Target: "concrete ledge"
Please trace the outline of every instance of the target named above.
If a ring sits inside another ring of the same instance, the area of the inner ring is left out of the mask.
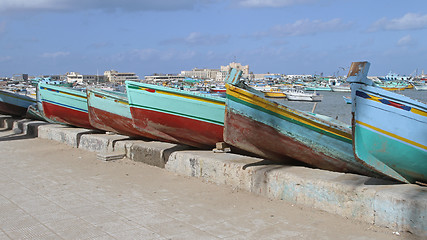
[[[190,147],[183,145],[161,142],[141,142],[137,143],[133,143],[130,147],[130,151],[129,155],[131,160],[145,163],[149,165],[156,166],[161,168],[165,168],[165,163],[168,161],[170,154],[176,151],[180,151],[189,149]]]
[[[233,154],[215,153],[204,151],[185,151],[172,153],[165,167],[169,171],[174,172],[180,175],[198,177],[210,182],[229,185],[234,188],[241,189],[274,199],[280,199],[295,204],[313,207],[318,209],[345,217],[393,229],[397,231],[409,231],[415,234],[423,236],[427,235],[427,189],[421,186],[405,184],[394,184],[390,182],[353,174],[346,174],[294,166],[275,165],[267,161],[260,162],[262,159],[241,156]]]
[[[91,151],[98,152],[112,152],[114,149],[114,143],[117,141],[126,140],[130,138],[128,136],[118,135],[96,134],[86,134],[81,136],[79,146],[78,145],[79,148]]]
[[[97,131],[88,129],[68,127],[63,125],[55,124],[51,124],[49,125],[45,125],[39,126],[38,131],[38,137],[45,139],[53,140],[56,141],[61,142],[76,148],[79,146],[80,139],[83,134],[97,133]]]

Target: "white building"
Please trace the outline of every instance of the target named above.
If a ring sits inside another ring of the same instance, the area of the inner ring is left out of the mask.
[[[123,83],[128,80],[137,81],[139,80],[139,77],[134,73],[118,73],[120,72],[113,70],[109,70],[111,71],[105,71],[104,74],[105,81],[110,82],[119,83]]]

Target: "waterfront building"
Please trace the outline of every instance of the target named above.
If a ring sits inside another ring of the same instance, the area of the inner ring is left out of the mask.
[[[121,73],[115,70],[104,71],[104,78],[106,82],[111,82],[115,83],[124,84],[125,81],[129,80],[134,81],[138,81],[139,79],[139,78],[136,74],[131,72],[125,73]]]
[[[217,69],[202,69],[194,68],[193,70],[189,71],[181,71],[180,76],[185,78],[185,77],[197,79],[216,79],[219,71],[221,70]]]
[[[159,82],[166,82],[181,81],[186,78],[184,76],[180,76],[173,74],[152,74],[154,75],[144,77],[144,82],[149,83],[153,83],[155,84]]]

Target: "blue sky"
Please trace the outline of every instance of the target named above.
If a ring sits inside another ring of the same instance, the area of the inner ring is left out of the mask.
[[[46,0],[0,0],[0,76],[10,76],[15,73],[42,74],[62,74],[73,71],[85,74],[94,74],[113,69],[123,72],[136,72],[140,77],[157,73],[177,73],[195,68],[216,68],[234,61],[249,65],[251,73],[312,74],[344,74],[352,61],[367,60],[371,62],[370,75],[384,75],[391,71],[404,75],[427,69],[427,0],[400,1],[396,0],[229,0]]]

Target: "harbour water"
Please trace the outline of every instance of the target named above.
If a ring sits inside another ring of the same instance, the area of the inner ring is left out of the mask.
[[[315,104],[316,104],[314,111],[314,113],[320,114],[335,118],[342,122],[347,124],[351,124],[351,104],[346,104],[342,96],[350,97],[352,93],[346,92],[334,92],[322,91],[317,93],[323,95],[323,100],[320,102],[309,102],[289,101],[285,99],[274,99],[274,101],[278,102],[292,108],[305,111],[312,111]],[[416,100],[426,103],[427,101],[427,91],[417,91],[414,89],[407,89],[402,91],[395,92],[404,95]]]

